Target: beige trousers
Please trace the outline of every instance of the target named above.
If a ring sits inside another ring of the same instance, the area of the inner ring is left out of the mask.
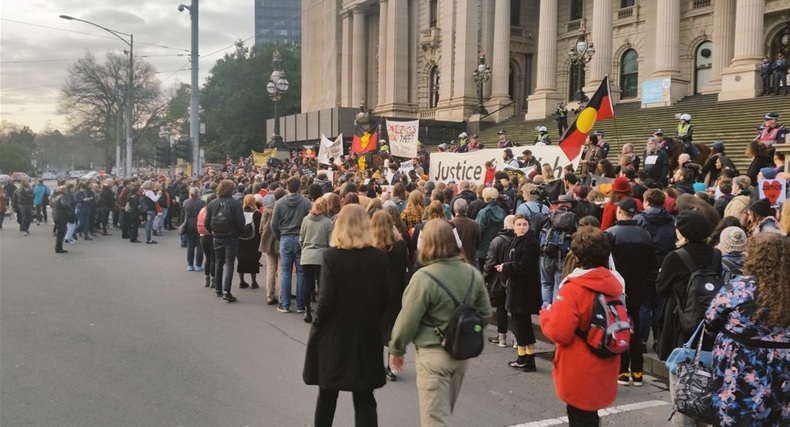
[[[266,253],[266,281],[267,301],[271,301],[275,299],[281,300],[280,289],[279,283],[280,283],[279,277],[281,273],[279,258],[279,254],[270,254]]]
[[[459,395],[467,367],[468,361],[460,361],[453,359],[442,347],[426,347],[417,349],[416,360],[417,383],[420,411],[421,427],[445,427],[451,425],[450,418]]]

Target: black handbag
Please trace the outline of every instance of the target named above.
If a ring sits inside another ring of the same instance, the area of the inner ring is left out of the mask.
[[[679,412],[698,421],[712,423],[713,416],[712,391],[713,369],[705,366],[700,362],[700,358],[703,339],[700,337],[693,360],[677,363],[677,379],[674,400],[669,420],[673,417],[675,413]]]

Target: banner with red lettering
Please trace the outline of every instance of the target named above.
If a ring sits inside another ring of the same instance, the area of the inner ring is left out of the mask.
[[[409,158],[413,158],[417,156],[417,149],[419,126],[419,120],[409,121],[396,121],[386,120],[386,127],[389,140],[390,153],[394,156]]]

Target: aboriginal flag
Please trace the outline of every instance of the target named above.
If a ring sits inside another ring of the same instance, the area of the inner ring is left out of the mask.
[[[608,119],[614,117],[614,112],[610,96],[610,90],[608,76],[605,76],[600,86],[584,108],[576,117],[576,118],[566,131],[560,141],[559,147],[563,150],[569,160],[573,160],[580,154],[587,136],[591,131],[598,120]]]
[[[361,126],[357,126],[356,131],[353,137],[351,149],[354,153],[361,154],[371,152],[377,148],[378,134],[375,126],[368,130],[363,130]]]

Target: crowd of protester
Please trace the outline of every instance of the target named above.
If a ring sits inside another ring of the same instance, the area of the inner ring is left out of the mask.
[[[557,345],[553,372],[557,394],[566,404],[571,425],[598,425],[597,410],[613,403],[618,386],[642,386],[645,354],[652,351],[663,361],[695,331],[677,311],[685,303],[687,282],[694,271],[684,260],[713,270],[726,281],[704,316],[708,326],[705,348],[714,348],[714,405],[718,425],[777,425],[790,423],[788,348],[760,349],[764,342],[790,342],[790,202],[778,205],[758,196],[757,180],[790,177],[784,170],[784,155],[759,139],[749,146],[753,160],[745,174],[734,169],[721,140],[711,144],[711,154],[697,164],[686,152],[670,154],[660,129],[651,137],[641,158],[626,143],[615,165],[606,160],[597,135],[588,137],[580,169],[566,168],[558,179],[549,165],[540,165],[523,178],[495,170],[479,186],[466,181],[434,182],[428,179],[428,154],[422,147],[409,173],[401,173],[394,158],[376,167],[351,155],[338,164],[318,167],[314,159],[293,158],[258,166],[243,158],[197,177],[155,175],[90,182],[61,182],[51,194],[42,183],[4,189],[0,196],[0,212],[11,200],[25,236],[32,222],[47,224],[45,199],[52,209],[57,253],[67,253],[63,245],[108,235],[114,227],[130,243],[140,243],[138,229],[143,225],[146,244],[156,244],[155,236],[178,229],[188,271],[203,272],[204,286],[229,303],[238,301],[232,290],[265,288],[267,303],[283,313],[299,312],[311,326],[303,375],[305,383],[320,386],[314,425],[331,425],[338,391],[353,392],[357,425],[375,425],[376,405],[372,391],[398,378],[408,343],[415,343],[421,424],[448,425],[468,364],[452,358],[441,347],[434,328],[445,329],[454,308],[452,300],[436,286],[443,283],[459,300],[468,292],[484,319],[496,318],[497,334],[487,341],[501,348],[514,347],[516,358],[507,365],[521,372],[537,372],[535,360],[536,326]],[[634,329],[630,349],[619,358],[602,359],[591,353],[578,333],[589,324],[593,294],[617,295],[624,292]],[[528,149],[520,160],[508,149],[503,160],[535,165]],[[676,414],[672,422],[692,426],[697,421]],[[540,325],[533,325],[531,316],[540,314]],[[267,269],[260,285],[258,279],[262,265]],[[463,146],[479,144],[475,135]],[[603,184],[596,177],[611,178]]]

